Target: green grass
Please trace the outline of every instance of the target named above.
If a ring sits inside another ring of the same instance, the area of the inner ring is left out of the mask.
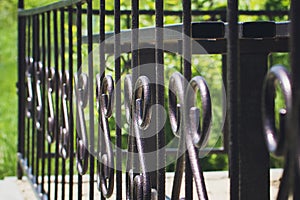
[[[17,107],[17,91],[16,87],[17,77],[17,0],[1,0],[0,3],[0,70],[0,179],[6,176],[12,176],[16,175],[16,169],[17,159],[16,155],[17,149],[17,124],[18,120]],[[27,8],[45,4],[53,1],[45,0],[41,1],[33,0],[25,1]]]
[[[17,161],[16,157],[17,137],[17,95],[16,91],[17,71],[16,65],[17,57],[17,40],[16,21],[10,20],[4,20],[8,17],[12,17],[11,12],[10,16],[6,11],[7,16],[1,14],[0,25],[0,42],[1,46],[0,55],[0,111],[0,179],[6,176],[11,176],[16,174],[16,165]],[[4,8],[1,8],[0,13],[1,13]]]

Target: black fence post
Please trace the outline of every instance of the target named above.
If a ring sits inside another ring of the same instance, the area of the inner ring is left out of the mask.
[[[227,97],[228,103],[227,107],[228,119],[229,143],[229,159],[230,185],[230,199],[235,200],[239,199],[239,166],[238,143],[239,145],[238,130],[239,119],[238,112],[238,94],[239,78],[238,74],[239,68],[239,51],[238,28],[238,0],[228,0],[227,13],[227,18],[229,29],[228,35],[227,50]]]
[[[25,72],[26,68],[25,59],[25,52],[26,44],[25,46],[26,38],[25,34],[26,35],[25,31],[26,27],[26,18],[19,15],[18,20],[18,81],[17,85],[18,91],[18,152],[18,156],[23,157],[25,151],[24,147],[25,137],[24,138],[25,132],[25,102],[24,104],[26,92],[25,91]],[[20,161],[18,162],[17,175],[18,179],[21,179],[23,175],[22,167],[21,166]],[[20,9],[24,9],[24,0],[19,0],[18,4],[18,8]]]
[[[300,102],[300,77],[299,79],[300,71],[300,58],[299,60],[300,52],[300,47],[299,43],[300,37],[299,38],[300,30],[300,17],[298,13],[300,6],[300,2],[295,0],[291,0],[291,40],[290,44],[291,52],[291,57],[292,79],[292,108],[293,108],[289,122],[288,126],[288,130],[291,134],[290,139],[290,146],[292,154],[292,159],[291,165],[295,165],[294,172],[290,173],[294,175],[294,181],[293,185],[294,199],[299,199],[300,197],[299,187],[300,183],[300,150],[299,143],[300,133],[299,120],[300,112],[299,114]]]
[[[240,59],[240,67],[239,78],[240,92],[238,97],[239,101],[239,106],[238,110],[240,118],[239,119],[239,144],[238,148],[239,156],[239,185],[240,199],[269,199],[270,195],[269,182],[269,154],[264,142],[261,113],[261,94],[263,83],[267,70],[268,53],[261,54],[251,53],[249,54],[241,54]]]

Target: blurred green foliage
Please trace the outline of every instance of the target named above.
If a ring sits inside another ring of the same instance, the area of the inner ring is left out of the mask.
[[[0,80],[0,91],[1,89],[0,98],[0,148],[0,179],[5,176],[14,175],[16,170],[16,164],[17,160],[16,158],[17,136],[17,109],[16,84],[17,72],[16,68],[17,54],[17,47],[16,14],[17,10],[15,1],[8,0],[6,1],[0,1],[0,43],[1,47],[0,52],[0,69],[1,73]]]

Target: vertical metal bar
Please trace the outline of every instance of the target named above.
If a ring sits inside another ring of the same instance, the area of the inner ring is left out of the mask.
[[[163,47],[164,49],[163,40],[164,35],[163,32],[163,25],[164,15],[163,11],[164,5],[164,0],[155,0],[156,20],[156,47],[155,51],[156,73],[155,78],[156,76],[156,104],[164,107],[164,56]],[[157,149],[158,155],[157,164],[158,168],[157,175],[157,184],[156,182],[157,187],[158,199],[162,200],[165,199],[165,159],[165,149],[164,151],[165,143],[165,139],[164,124],[162,124],[161,116],[163,116],[161,107],[157,107],[156,116],[156,122],[157,144]]]
[[[191,33],[191,0],[184,0],[186,1],[182,1],[183,7],[183,56],[184,62],[183,60],[184,68],[183,72],[186,81],[184,82],[188,82],[191,78],[191,43],[190,39]],[[188,152],[186,152],[185,155],[185,161],[186,159],[185,166],[185,193],[186,199],[193,199],[193,177]],[[187,112],[184,111],[186,117]],[[184,127],[186,123],[184,121]],[[186,84],[185,87],[183,88],[186,88]],[[185,137],[185,135],[182,136]]]
[[[132,0],[131,4],[132,6],[132,17],[131,21],[132,37],[131,45],[132,49],[132,72],[133,94],[134,92],[134,85],[140,74],[139,67],[140,60],[139,43],[139,1],[135,0]],[[130,134],[134,135],[131,137],[132,141],[131,143],[133,152],[138,153],[136,140],[135,137],[134,129],[133,126],[131,130],[134,132]],[[140,171],[139,170],[140,168],[139,161],[132,159],[133,164],[132,167],[134,172]],[[132,109],[132,116],[134,116],[134,109]],[[132,102],[133,105],[136,102]],[[134,123],[136,122],[132,122],[132,126]]]
[[[99,33],[100,49],[100,66],[101,82],[105,74],[105,52],[104,48],[105,36],[105,0],[100,0],[100,20]]]
[[[64,80],[65,68],[65,29],[64,24],[65,26],[65,15],[63,7],[62,9],[60,9],[60,47],[61,61],[61,80],[60,87],[62,87],[62,84],[66,81]],[[65,184],[66,166],[66,162],[64,158],[62,160],[62,172],[61,176],[62,180],[61,185],[61,199],[64,200],[65,198]],[[60,108],[61,115],[59,116],[63,116],[62,105],[62,99],[61,100],[61,110]],[[63,120],[62,117],[59,121],[60,125],[61,124]],[[62,134],[61,131],[62,130],[58,130],[61,132],[58,134]],[[60,90],[62,90],[61,88]],[[61,98],[63,97],[59,97]],[[59,128],[61,128],[60,126]]]
[[[33,98],[32,105],[33,103],[32,116],[32,144],[31,148],[32,160],[32,174],[34,175],[34,179],[33,182],[37,184],[38,184],[38,149],[39,145],[37,141],[38,141],[38,132],[36,129],[36,97],[36,93],[37,91],[35,86],[37,82],[36,76],[37,72],[37,68],[39,60],[39,24],[38,15],[34,15],[33,18],[33,36],[32,34],[33,40],[33,50],[32,48],[33,54],[33,63],[32,70],[33,74],[32,75],[33,85],[32,89],[33,89]]]
[[[105,0],[100,0],[100,24],[99,29],[100,53],[100,63],[99,67],[101,78],[100,76],[100,81],[102,84],[102,81],[105,75],[105,32]],[[100,106],[98,110],[99,116],[99,125],[98,123],[99,129],[99,133],[98,138],[99,136],[99,141],[98,141],[100,146],[98,146],[98,151],[102,151],[101,152],[105,151],[105,145],[104,141],[102,125],[101,116],[103,113],[102,114]],[[98,168],[101,171],[103,166],[101,163],[100,164],[102,158],[100,156],[99,158],[99,162],[97,162]],[[105,198],[101,191],[101,199],[104,200]],[[102,172],[97,172],[99,173],[102,174],[100,173]]]
[[[20,156],[25,159],[25,103],[26,99],[25,94],[26,96],[25,89],[25,76],[26,66],[25,60],[26,38],[26,18],[24,17],[20,17],[19,15],[18,20],[18,86],[18,139],[18,153],[22,155]],[[18,166],[17,173],[18,179],[22,178],[23,173],[20,162],[18,162]],[[20,9],[24,9],[24,0],[19,0],[18,3],[18,8]]]
[[[117,168],[116,175],[116,199],[122,199],[122,131],[121,127],[120,127],[122,123],[121,112],[121,82],[120,84],[121,78],[121,62],[120,55],[121,51],[120,38],[120,0],[114,0],[114,21],[115,25],[114,29],[115,37],[114,54],[115,58],[115,80],[117,84],[116,85],[116,96],[115,94],[116,102],[116,150],[117,148],[116,155],[116,170]]]
[[[139,53],[138,49],[139,43],[138,45],[139,39],[138,31],[139,25],[139,15],[138,11],[139,5],[139,1],[133,0],[131,0],[131,28],[132,32],[131,39],[131,49],[132,57],[131,61],[132,79],[132,92],[134,88],[134,83],[136,82],[138,75],[137,68],[139,61]],[[137,153],[136,143],[135,140],[133,131],[134,131],[132,126],[133,122],[130,125],[130,129],[131,133],[129,133],[128,138],[128,157],[131,158],[132,151],[133,152]],[[132,187],[130,187],[131,181],[129,176],[127,174],[126,179],[126,193],[128,194],[128,198],[133,198],[133,196],[131,196],[133,193]],[[137,163],[133,157],[132,159],[130,159],[128,164],[129,169],[126,170],[132,169],[135,173],[136,171],[136,163]],[[135,113],[132,113],[132,117],[133,115]]]
[[[54,131],[55,135],[55,178],[54,195],[54,199],[58,199],[58,186],[59,166],[59,125],[59,76],[59,61],[58,32],[57,10],[53,10],[53,20],[54,28],[53,26],[54,32],[54,55],[55,75],[55,117],[56,115],[55,122],[55,127]]]
[[[18,0],[18,9],[24,9],[25,5],[24,4],[24,0]]]
[[[48,73],[50,73],[51,69],[51,12],[49,12],[51,11],[47,12],[47,63]],[[51,164],[51,155],[50,157],[51,151],[51,143],[48,143],[47,150],[47,162],[48,168],[47,166],[48,182],[47,192],[48,194],[48,198],[51,199]],[[49,109],[46,111],[49,112]]]
[[[34,149],[35,143],[35,133],[34,135],[35,129],[35,109],[32,109],[31,115],[32,115],[30,123],[30,132],[29,136],[30,144],[30,148],[29,152],[31,155],[31,163],[28,163],[31,169],[30,173],[32,176],[32,181],[33,180],[35,172],[35,153]],[[32,25],[31,27],[32,31],[31,35],[32,39],[31,41],[32,45],[31,54],[33,59],[33,63],[31,65],[32,69],[31,72],[32,80],[31,78],[31,82],[34,86],[35,82],[35,70],[34,66],[35,58],[35,41],[33,40],[36,27],[35,24],[35,20],[33,15],[32,18]],[[35,87],[32,87],[32,108],[36,107],[35,106],[35,90],[36,92]]]
[[[92,39],[93,35],[92,13],[93,15],[92,6],[92,0],[88,0],[90,1],[87,1],[87,23],[88,43],[88,77],[89,77],[88,81],[89,95],[90,93],[89,100],[89,116],[90,122],[89,120],[90,141],[90,180],[89,184],[90,194],[89,196],[90,200],[94,200],[94,163],[94,133],[94,100],[91,95],[94,94],[93,75],[93,59],[92,50],[93,46]]]
[[[82,42],[82,7],[81,3],[78,3],[77,6],[77,25],[76,23],[77,29],[77,71],[79,72],[80,69],[82,64],[82,46],[81,48]],[[78,174],[78,200],[80,200],[82,197],[82,176],[79,172]],[[77,131],[76,132],[76,139],[79,137]]]
[[[27,48],[28,46],[27,51],[27,55],[29,58],[32,52],[31,51],[32,44],[31,41],[31,38],[32,40],[31,35],[32,19],[32,18],[33,17],[27,17],[28,24],[27,31],[28,38],[27,39]]]
[[[31,45],[32,47],[31,40],[31,29],[32,19],[31,17],[27,17],[27,24],[28,22],[27,31],[27,53],[28,63],[27,63],[29,66],[31,54]],[[26,150],[27,166],[31,165],[30,164],[30,146],[30,120],[31,119],[27,118],[26,137]],[[25,71],[27,70],[26,68]]]
[[[27,157],[27,165],[29,168],[31,160],[30,149],[30,131],[31,125],[30,121],[31,122],[29,118],[27,118],[27,122],[26,125],[27,123],[26,133],[27,131],[26,135],[26,139],[27,145],[26,143],[27,149],[26,148],[27,152],[26,155],[27,153],[26,159]]]
[[[74,163],[74,130],[73,101],[73,94],[72,96],[73,88],[73,38],[73,33],[72,29],[73,25],[73,17],[72,6],[71,6],[69,7],[68,8],[68,41],[69,45],[68,52],[69,58],[68,65],[69,63],[70,89],[70,98],[69,102],[70,114],[69,122],[70,126],[69,125],[70,136],[69,140],[70,144],[70,149],[69,168],[69,198],[67,199],[72,200],[73,198],[73,187]]]
[[[300,174],[299,176],[300,161],[299,157],[300,151],[299,143],[300,133],[299,120],[300,112],[299,114],[300,100],[300,77],[299,79],[300,71],[299,67],[300,65],[299,57],[300,55],[300,44],[299,46],[300,38],[299,36],[300,32],[300,18],[299,14],[300,2],[295,0],[291,0],[291,41],[290,45],[291,51],[291,57],[292,79],[292,100],[293,104],[292,119],[290,119],[289,131],[292,135],[290,142],[291,142],[290,146],[295,149],[291,150],[294,157],[290,160],[295,160],[295,175],[293,187],[294,193],[294,199],[299,199],[300,197],[299,186],[300,188]]]
[[[230,138],[229,154],[230,164],[229,168],[230,174],[230,199],[235,200],[239,199],[239,158],[238,147],[239,143],[238,132],[238,91],[239,79],[238,75],[239,67],[239,52],[238,29],[238,0],[228,0],[227,13],[227,19],[229,28],[229,32],[227,46],[227,94],[228,102],[227,108],[228,118],[228,127]]]
[[[39,66],[40,58],[41,60],[40,49],[40,16],[38,15],[36,15],[36,36],[38,37],[33,36],[36,41],[36,57],[37,55],[34,65],[35,63],[34,69],[35,67],[35,76],[36,78],[34,87],[36,90],[36,94],[37,100],[39,97],[39,92],[37,87],[36,86],[40,80],[39,80],[38,76],[41,76],[41,70]],[[35,181],[38,186],[39,184],[39,176],[40,168],[41,142],[42,140],[41,139],[42,131],[37,129],[36,126],[37,123],[39,119],[38,118],[36,114],[35,118],[35,122],[36,134],[37,134],[36,139],[37,139],[36,144],[36,174]],[[34,112],[38,113],[38,111],[37,110]],[[37,109],[35,106],[34,109]]]
[[[223,112],[222,114],[225,119],[225,121],[224,126],[222,131],[223,133],[223,144],[224,150],[228,155],[229,151],[229,138],[228,121],[227,112]],[[226,93],[227,89],[227,57],[224,53],[222,56],[222,79],[225,89],[225,94],[222,95],[227,95]],[[228,107],[227,106],[225,103],[224,108]],[[226,98],[226,96],[225,97],[222,98]]]
[[[42,86],[42,117],[41,121],[42,125],[41,144],[42,166],[41,175],[41,192],[44,193],[44,186],[45,168],[45,159],[46,161],[45,154],[45,137],[46,131],[45,127],[46,107],[46,100],[45,102],[46,96],[46,57],[47,59],[46,50],[46,43],[45,39],[46,35],[45,22],[45,13],[43,13],[42,16],[42,20],[41,24],[42,34],[41,38],[42,46],[42,67],[43,65],[41,78]]]
[[[136,80],[138,75],[138,69],[133,69],[139,65],[139,49],[138,51],[139,45],[139,5],[139,1],[133,0],[131,1],[132,9],[132,23],[131,21],[132,27],[131,25],[132,33],[131,43],[132,55],[132,64],[131,62],[133,82],[134,84]]]

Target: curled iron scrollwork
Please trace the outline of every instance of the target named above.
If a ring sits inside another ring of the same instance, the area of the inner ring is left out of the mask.
[[[279,189],[277,196],[277,199],[288,199],[292,191],[291,192],[292,185],[298,180],[299,182],[299,176],[298,172],[299,168],[296,161],[298,157],[297,155],[297,151],[295,151],[298,147],[294,145],[293,141],[293,133],[287,128],[288,120],[292,119],[288,117],[292,112],[292,88],[291,79],[288,71],[284,67],[280,66],[273,66],[269,71],[265,79],[263,90],[262,99],[262,114],[264,133],[266,144],[268,148],[269,152],[273,153],[277,156],[285,156],[285,162],[284,169]],[[275,112],[275,99],[277,90],[275,89],[278,85],[283,96],[284,102],[284,107],[279,109],[279,113],[276,113]],[[276,128],[276,120],[275,115],[277,114],[279,115],[279,126],[280,127]],[[298,189],[294,188],[294,194]]]
[[[150,177],[147,171],[144,153],[145,142],[143,137],[141,137],[141,131],[147,129],[150,123],[152,113],[150,108],[151,104],[151,95],[149,79],[145,76],[140,76],[137,80],[133,88],[132,78],[130,74],[125,77],[125,100],[126,116],[130,129],[128,148],[127,171],[126,177],[127,191],[127,198],[132,199],[151,199],[151,190]],[[134,153],[138,153],[137,158],[135,158]]]
[[[97,173],[97,185],[99,190],[101,190],[102,194],[105,198],[109,198],[112,195],[114,186],[114,158],[108,120],[112,115],[113,104],[114,96],[114,82],[112,76],[108,75],[104,77],[102,81],[101,80],[100,74],[97,74],[96,80],[97,86],[97,97],[99,116],[99,125],[100,123],[99,131],[98,148],[99,156],[98,154]]]
[[[184,155],[183,157],[184,152],[185,138],[180,134],[183,134],[183,125],[182,108],[184,105],[184,78],[180,73],[176,72],[170,77],[169,82],[169,89],[168,93],[169,99],[168,98],[169,104],[169,114],[170,122],[173,134],[177,137],[179,138],[179,144],[177,154],[177,159],[176,163],[175,172],[171,197],[171,199],[179,199],[180,192],[184,167]]]
[[[169,114],[172,130],[175,136],[179,137],[179,146],[177,154],[178,158],[176,164],[176,168],[172,191],[172,199],[179,199],[183,172],[184,168],[184,158],[183,154],[186,146],[194,179],[196,185],[196,189],[199,199],[208,199],[203,173],[199,161],[199,149],[204,147],[208,138],[210,130],[212,113],[211,108],[211,100],[209,90],[205,80],[200,76],[194,77],[189,83],[185,83],[185,80],[181,73],[176,72],[170,77],[169,84]],[[195,106],[195,97],[198,90],[201,97],[201,110]]]
[[[42,120],[43,116],[42,109],[43,111],[42,94],[42,82],[43,74],[42,70],[43,67],[41,62],[35,62],[34,65],[36,73],[36,101],[37,99],[36,108],[36,127],[38,131],[42,131]]]
[[[292,104],[292,94],[290,78],[289,74],[285,68],[280,66],[276,66],[271,68],[265,80],[263,91],[262,108],[264,133],[267,144],[269,151],[279,156],[283,155],[286,148],[285,144],[286,145],[284,133],[285,133],[284,126],[284,121],[286,120],[286,116],[287,112],[291,110]],[[280,122],[280,131],[276,130],[275,124],[275,120],[274,101],[276,93],[276,84],[278,82],[283,95],[285,104],[285,108],[280,108],[279,112],[281,124]]]
[[[31,58],[26,58],[26,69],[27,89],[26,87],[27,91],[26,108],[26,114],[27,118],[31,118],[32,117],[33,101],[33,93],[32,82],[33,64],[33,59]]]
[[[42,120],[43,116],[42,109],[43,111],[42,94],[42,85],[43,71],[43,67],[41,62],[35,62],[34,63],[33,58],[27,58],[26,61],[26,65],[27,89],[27,98],[26,115],[28,118],[32,118],[33,110],[34,109],[35,111],[35,126],[38,131],[42,131]],[[35,100],[33,100],[33,94],[34,90],[36,92],[35,96]],[[35,80],[35,83],[32,82]],[[36,101],[36,103],[33,102]],[[35,104],[35,108],[32,107],[34,107]]]
[[[55,69],[53,68],[49,68],[51,69],[47,71],[47,96],[48,108],[47,127],[48,127],[47,134],[47,139],[48,143],[52,143],[54,141],[55,137],[54,133],[55,131],[55,116],[54,107],[53,96],[55,85]]]
[[[189,110],[189,119],[188,121],[190,126],[189,126],[191,130],[190,131],[193,141],[193,143],[197,148],[201,148],[205,146],[207,142],[211,126],[212,119],[211,100],[209,90],[206,82],[204,78],[200,76],[196,76],[190,81],[190,85],[188,86],[187,93],[186,97],[187,107]],[[199,108],[195,106],[195,98],[197,91],[199,91],[201,98],[201,107],[199,110]],[[201,123],[200,118],[202,118],[202,122]]]
[[[61,75],[61,83],[60,87],[61,93],[61,102],[62,108],[61,106],[62,117],[62,121],[60,126],[59,141],[60,154],[65,160],[69,155],[69,136],[70,138],[69,125],[70,121],[69,120],[69,110],[68,105],[70,98],[71,93],[70,90],[70,79],[68,71],[65,71],[65,73]]]
[[[76,142],[77,145],[76,150],[76,155],[77,167],[78,173],[82,175],[86,173],[88,168],[88,149],[87,151],[88,144],[87,129],[85,119],[84,110],[86,107],[88,103],[88,78],[87,74],[83,73],[79,73],[77,76],[77,80],[75,82],[76,104],[77,108],[76,121],[76,129],[77,133]]]

